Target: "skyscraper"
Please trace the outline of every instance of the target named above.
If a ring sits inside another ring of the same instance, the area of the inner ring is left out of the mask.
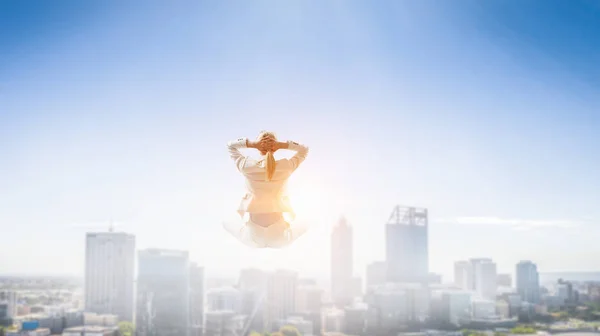
[[[193,263],[190,267],[190,320],[192,336],[199,336],[203,335],[204,322],[205,284],[204,268]]]
[[[475,291],[480,297],[488,299],[495,299],[497,290],[497,272],[496,265],[490,258],[478,258],[465,261],[459,261],[454,263],[454,281],[456,286],[467,291]]]
[[[346,219],[342,217],[333,229],[331,236],[331,292],[333,300],[336,304],[343,305],[350,303],[353,298],[353,236],[352,227],[348,225]]]
[[[380,285],[385,283],[387,279],[386,274],[387,270],[387,266],[385,262],[381,261],[377,261],[371,263],[367,265],[366,274],[366,285],[367,291],[374,286]]]
[[[483,298],[490,299],[492,300],[496,298],[497,286],[497,270],[496,265],[491,259],[485,258],[479,259],[471,259],[470,261],[473,267],[474,281],[475,291]]]
[[[9,320],[17,316],[17,291],[0,290],[0,323],[5,323]]]
[[[389,282],[415,282],[424,283],[427,281],[429,272],[428,253],[428,213],[427,209],[410,207],[396,206],[386,225],[386,253],[387,275]]]
[[[268,274],[262,270],[249,268],[241,270],[238,285],[241,292],[241,313],[248,317],[247,325],[249,330],[265,330],[265,317],[266,311],[265,307]]]
[[[535,304],[539,303],[540,297],[540,293],[539,274],[537,269],[537,265],[530,261],[520,261],[516,266],[516,283],[517,291],[523,301]]]
[[[134,302],[135,243],[135,236],[126,233],[103,232],[99,233],[87,233],[86,238],[85,271],[85,311],[101,314],[117,314],[120,320],[133,322]]]
[[[474,279],[473,268],[472,264],[468,261],[458,261],[454,263],[454,282],[456,287],[466,290],[474,290]]]
[[[268,276],[267,281],[267,288],[264,307],[264,326],[271,331],[277,321],[285,319],[295,312],[296,306],[298,280],[298,276],[296,272],[285,270],[278,270]]]
[[[190,268],[188,251],[153,249],[139,251],[138,274],[138,302],[136,318],[137,336],[188,336],[190,329]]]

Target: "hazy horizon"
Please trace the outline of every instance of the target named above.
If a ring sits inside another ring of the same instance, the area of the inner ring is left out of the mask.
[[[105,230],[112,219],[120,230],[136,234],[138,248],[157,247],[189,250],[194,261],[217,273],[231,273],[248,266],[284,267],[329,276],[329,230],[343,214],[355,229],[355,272],[363,276],[366,264],[384,258],[384,224],[396,204],[429,208],[430,271],[450,276],[454,261],[475,257],[493,257],[502,273],[512,273],[518,260],[531,259],[543,273],[547,270],[598,270],[600,204],[600,132],[600,58],[598,4],[592,1],[456,1],[414,0],[385,2],[293,1],[280,2],[163,2],[125,3],[113,1],[3,2],[0,6],[0,220],[5,238],[0,246],[0,273],[83,273],[85,231]],[[221,221],[233,219],[244,185],[227,154],[226,142],[241,137],[254,137],[262,129],[274,130],[282,139],[306,143],[312,152],[290,181],[290,193],[300,218],[314,228],[289,249],[281,251],[249,250],[222,230]]]

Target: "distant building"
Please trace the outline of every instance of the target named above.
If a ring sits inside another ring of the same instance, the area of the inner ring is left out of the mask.
[[[369,312],[368,305],[364,303],[356,303],[351,306],[344,307],[344,317],[343,332],[349,335],[364,335],[367,330],[367,320]]]
[[[148,249],[139,252],[138,293],[138,302],[136,318],[136,336],[188,336],[190,329],[190,268],[189,255],[187,251],[155,249]]]
[[[472,315],[474,319],[492,319],[497,316],[496,311],[496,302],[492,300],[478,299],[473,299],[472,302]]]
[[[17,316],[18,305],[17,304],[17,293],[14,291],[10,291],[4,290],[0,292],[0,326],[2,321],[8,321],[16,316]]]
[[[291,316],[286,319],[277,322],[276,330],[284,327],[289,326],[296,328],[300,333],[300,335],[305,336],[314,336],[313,331],[313,325],[312,321],[303,318],[298,316]]]
[[[352,296],[352,298],[362,297],[363,295],[363,285],[362,278],[361,278],[357,276],[353,276],[351,280],[351,287],[350,291]]]
[[[212,311],[206,312],[206,325],[205,336],[233,336],[242,335],[246,321],[246,317],[235,313],[236,312],[224,310],[226,311]]]
[[[47,328],[38,328],[34,330],[28,330],[10,331],[6,331],[5,335],[8,336],[25,336],[23,335],[32,336],[48,336],[52,335],[51,330]]]
[[[368,291],[370,287],[381,285],[386,283],[387,279],[386,273],[387,271],[387,264],[383,261],[379,261],[371,263],[367,265],[366,274],[366,287]]]
[[[295,312],[297,295],[297,290],[298,276],[296,272],[284,270],[278,270],[271,274],[270,274],[267,280],[267,287],[265,301],[263,305],[263,309],[264,313],[263,317],[264,325],[267,330],[271,330],[276,327],[275,322],[288,318]]]
[[[241,313],[241,294],[239,290],[235,288],[231,287],[222,287],[220,288],[213,288],[206,292],[208,308],[209,311],[232,311],[236,313]]]
[[[540,289],[539,274],[537,269],[537,265],[529,261],[520,261],[516,266],[516,283],[517,291],[523,301],[534,304],[538,304],[540,301]]]
[[[474,290],[474,280],[473,265],[468,261],[458,261],[454,263],[454,283],[456,287],[465,290]]]
[[[331,308],[323,311],[323,332],[342,332],[344,325],[344,311],[340,309],[336,308]]]
[[[430,313],[430,298],[428,286],[423,284],[393,283],[389,283],[371,290],[365,297],[365,301],[368,305],[369,309],[368,323],[369,333],[395,330],[399,326],[409,323],[420,322],[424,322]]]
[[[428,283],[434,285],[438,285],[442,284],[442,275],[440,274],[433,273],[429,273],[428,279]]]
[[[512,287],[512,277],[510,274],[502,273],[497,275],[497,285],[500,287]]]
[[[496,313],[500,318],[507,319],[511,317],[510,310],[510,306],[506,301],[502,300],[498,300],[496,303]]]
[[[266,330],[264,324],[266,311],[265,304],[267,293],[267,284],[268,274],[262,270],[249,268],[251,269],[243,269],[240,273],[239,281],[237,286],[240,291],[241,299],[241,314],[248,316],[249,330]]]
[[[334,303],[342,306],[351,303],[354,296],[353,289],[353,234],[352,227],[349,226],[345,218],[341,218],[337,225],[333,229],[331,236],[331,292]]]
[[[83,315],[83,326],[93,326],[112,327],[117,326],[119,321],[119,315],[107,314],[85,313]]]
[[[428,213],[427,209],[421,208],[397,206],[386,224],[386,260],[387,270],[386,274],[389,282],[419,283],[423,283],[427,282],[429,273],[428,250]]]
[[[472,312],[472,293],[465,291],[443,291],[441,294],[441,305],[439,313],[440,313],[441,320],[458,326],[470,320]]]
[[[51,334],[55,334],[63,332],[64,326],[64,320],[62,315],[56,315],[52,316],[44,313],[40,313],[36,314],[31,314],[23,316],[18,316],[13,319],[14,324],[19,325],[23,325],[29,322],[33,322],[37,324],[37,328],[42,329],[46,329],[50,330]]]
[[[85,267],[85,311],[101,314],[117,314],[121,320],[133,322],[134,304],[135,241],[135,237],[131,234],[116,232],[102,232],[98,233],[87,233],[86,238]]]
[[[190,266],[190,314],[191,336],[202,336],[203,334],[204,321],[205,289],[205,279],[204,268],[192,263]]]
[[[323,290],[316,286],[308,286],[298,286],[297,291],[296,307],[295,312],[298,313],[320,313],[322,308],[323,300]]]
[[[500,296],[500,300],[504,301],[508,304],[510,313],[509,315],[511,318],[517,316],[521,310],[522,305],[523,303],[521,299],[520,295],[519,295],[515,293],[505,293]]]
[[[477,292],[482,298],[495,300],[497,292],[497,272],[496,265],[490,258],[480,258],[476,259],[471,259],[467,261],[459,261],[454,264],[454,280],[456,287],[464,290]]]
[[[63,331],[62,336],[113,336],[118,329],[117,327],[88,326],[80,326],[76,327],[68,328]]]
[[[569,281],[564,281],[563,279],[559,279],[556,288],[556,295],[564,300],[564,305],[576,305],[579,301],[579,293],[575,288],[574,290],[573,284]]]
[[[497,271],[496,264],[490,259],[484,258],[482,259],[470,259],[473,266],[475,279],[474,283],[476,292],[483,298],[492,300],[496,300],[497,286]]]

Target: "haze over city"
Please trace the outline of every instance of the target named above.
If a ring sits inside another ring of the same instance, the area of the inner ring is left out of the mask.
[[[396,203],[429,208],[429,269],[451,278],[453,262],[475,256],[494,258],[501,272],[512,272],[517,261],[530,258],[544,271],[598,271],[600,202],[599,149],[600,74],[599,7],[594,1],[480,1],[427,1],[375,2],[346,1],[158,2],[130,3],[89,1],[38,2],[35,6],[12,0],[0,3],[0,220],[5,238],[0,246],[0,272],[4,274],[83,274],[85,231],[106,231],[112,220],[117,230],[135,234],[138,248],[157,247],[189,250],[192,258],[213,274],[234,275],[244,266],[290,267],[310,275],[328,274],[331,226],[343,215],[354,230],[355,269],[363,271],[367,263],[384,257],[384,225]],[[290,192],[300,220],[310,223],[313,229],[287,250],[249,250],[223,231],[221,222],[235,219],[238,199],[243,193],[243,182],[226,153],[226,142],[241,137],[254,137],[262,129],[274,130],[282,139],[305,142],[311,149],[310,157],[290,180]]]

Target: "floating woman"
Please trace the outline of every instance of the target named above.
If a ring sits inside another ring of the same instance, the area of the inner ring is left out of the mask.
[[[243,137],[228,143],[228,148],[230,156],[234,161],[238,171],[244,175],[246,182],[246,193],[239,206],[238,211],[244,222],[240,224],[224,224],[227,230],[245,244],[253,247],[262,248],[266,247],[281,248],[289,245],[305,232],[306,227],[290,224],[296,219],[286,190],[288,179],[306,158],[309,150],[306,146],[293,141],[279,142],[274,132],[262,131],[254,142]],[[275,160],[274,153],[281,149],[296,151],[292,158]],[[243,148],[254,148],[260,152],[261,156],[258,160],[244,155],[239,151]]]

